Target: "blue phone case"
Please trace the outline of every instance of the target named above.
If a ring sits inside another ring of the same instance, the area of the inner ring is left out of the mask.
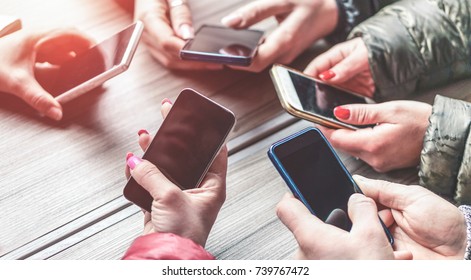
[[[279,159],[274,152],[275,148],[288,142],[310,131],[315,131],[327,145],[331,151],[344,172],[348,175],[349,179],[353,185],[356,192],[363,194],[361,190],[354,180],[351,175],[342,162],[335,151],[330,144],[323,134],[321,133],[319,129],[313,127],[309,127],[278,141],[271,145],[267,153],[268,156],[277,170],[288,186],[296,198],[298,198],[308,209],[313,215],[317,215],[315,213],[299,190],[294,182],[291,178]],[[384,230],[391,245],[395,244],[394,243],[394,239],[386,226],[381,219],[379,219]]]

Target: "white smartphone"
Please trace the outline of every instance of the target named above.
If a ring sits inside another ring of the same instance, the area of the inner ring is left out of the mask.
[[[106,81],[127,70],[137,47],[143,30],[143,22],[137,21],[116,34],[62,64],[57,71],[57,75],[40,81],[41,85],[61,103],[65,103],[101,85]]]
[[[332,86],[308,76],[296,70],[280,65],[276,64],[270,69],[270,74],[276,89],[282,107],[289,113],[294,116],[331,128],[345,128],[355,130],[362,127],[344,123],[338,120],[334,115],[333,111],[335,107],[347,104],[371,103],[371,101],[360,95],[347,90]]]

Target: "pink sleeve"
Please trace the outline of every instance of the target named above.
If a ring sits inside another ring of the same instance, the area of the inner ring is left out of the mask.
[[[136,238],[128,249],[123,257],[126,260],[214,260],[214,257],[201,246],[190,240],[171,233],[153,233]]]

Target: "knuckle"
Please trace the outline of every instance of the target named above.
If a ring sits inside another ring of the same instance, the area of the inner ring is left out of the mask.
[[[142,184],[145,185],[147,185],[151,183],[153,179],[157,177],[162,174],[156,167],[151,164],[141,164],[139,165],[143,165],[139,171]]]
[[[371,198],[367,197],[366,196],[361,194],[355,193],[350,197],[350,201],[358,205],[370,207],[373,206],[375,206],[375,202]]]
[[[159,199],[162,203],[166,205],[169,203],[174,203],[179,200],[179,199],[181,195],[181,190],[177,188],[168,188],[163,192],[159,193]]]
[[[387,162],[381,159],[377,158],[372,161],[370,165],[371,165],[374,170],[380,173],[383,173],[389,171],[388,165]]]
[[[367,123],[369,118],[369,114],[368,114],[367,110],[364,109],[366,108],[359,108],[356,113],[357,117],[357,119],[358,123],[365,124]]]

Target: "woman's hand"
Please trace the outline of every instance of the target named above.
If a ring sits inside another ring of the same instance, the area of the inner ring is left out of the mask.
[[[420,154],[423,147],[423,139],[429,123],[428,119],[431,114],[432,107],[428,104],[414,101],[393,101],[377,104],[359,104],[345,105],[335,108],[334,111],[336,118],[343,122],[354,125],[376,125],[369,128],[364,128],[353,131],[348,129],[330,129],[320,126],[317,127],[322,131],[333,147],[344,151],[353,156],[361,159],[373,167],[377,172],[386,172],[395,169],[417,166],[419,164]]]
[[[46,91],[40,85],[35,78],[36,66],[40,64],[43,65],[42,69],[49,68],[56,68],[65,61],[90,48],[93,42],[83,34],[73,29],[57,29],[46,32],[34,33],[21,30],[0,39],[0,91],[12,94],[22,99],[41,114],[55,120],[60,120],[63,114],[61,105]]]
[[[149,162],[136,157],[132,155],[128,155],[128,165],[131,169],[130,173],[137,182],[149,192],[154,199],[152,206],[152,213],[145,213],[145,221],[144,234],[156,232],[162,232],[173,233],[186,238],[190,239],[204,247],[210,231],[225,200],[226,190],[227,150],[225,146],[215,159],[203,180],[199,188],[183,190],[171,182],[160,172],[156,166]],[[140,131],[139,142],[142,150],[146,150],[152,140],[149,134],[145,131]],[[170,101],[167,98],[163,103],[161,111],[164,118],[168,113],[171,107]]]
[[[194,37],[194,30],[192,23],[191,11],[188,4],[188,0],[135,0],[135,19],[143,21],[145,27],[142,38],[153,57],[157,59],[162,65],[170,69],[193,70],[216,70],[224,68],[221,64],[207,63],[181,60],[179,54],[185,43],[185,41]]]
[[[268,35],[263,43],[259,46],[257,54],[254,58],[252,64],[248,67],[241,67],[229,66],[233,68],[255,72],[260,72],[268,66],[274,63],[281,63],[286,64],[291,62],[314,42],[319,39],[333,32],[337,24],[338,16],[338,12],[337,5],[335,0],[257,0],[246,5],[227,16],[222,19],[222,23],[227,26],[232,28],[243,29],[247,28],[258,22],[270,17],[274,17],[278,21],[279,25],[272,33]]]
[[[379,206],[387,208],[379,213],[395,240],[395,250],[410,251],[415,259],[464,259],[467,242],[467,225],[464,217],[457,207],[430,191],[420,186],[408,186],[377,180],[372,180],[359,176],[354,176],[355,180],[365,195],[375,201]]]
[[[307,67],[304,71],[306,74],[324,81],[329,84],[336,85],[369,98],[372,98],[375,91],[375,86],[369,65],[368,56],[368,51],[365,44],[361,38],[356,38],[336,45],[331,48],[331,49],[315,58]]]
[[[292,232],[298,243],[299,247],[295,257],[297,259],[321,259],[325,260],[340,259],[410,259],[412,255],[408,252],[400,251],[394,251],[389,242],[380,223],[375,202],[371,199],[359,194],[355,194],[350,197],[348,204],[348,214],[352,222],[352,227],[350,233],[335,226],[324,223],[315,216],[311,214],[307,208],[297,199],[293,195],[289,194],[284,197],[277,207],[277,215],[286,227]]]

